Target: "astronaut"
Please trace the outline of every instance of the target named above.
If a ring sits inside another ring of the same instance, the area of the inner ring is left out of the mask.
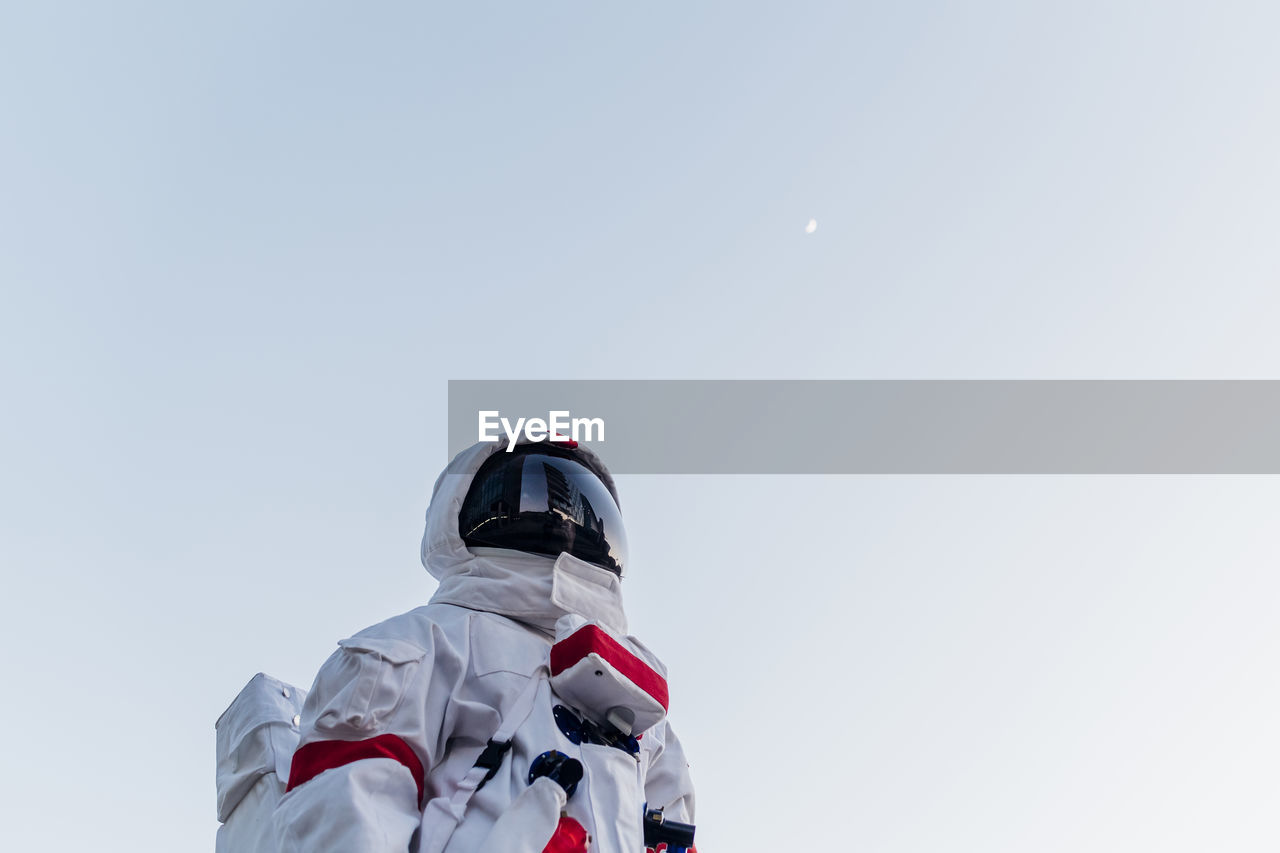
[[[691,848],[695,795],[682,747],[665,721],[668,698],[664,666],[628,632],[619,587],[629,559],[613,479],[594,453],[568,440],[519,444],[507,453],[505,441],[478,444],[459,454],[436,480],[421,549],[422,563],[440,584],[430,603],[343,639],[319,672],[301,712],[301,737],[271,829],[284,853],[388,853],[469,853],[473,851],[630,853]]]

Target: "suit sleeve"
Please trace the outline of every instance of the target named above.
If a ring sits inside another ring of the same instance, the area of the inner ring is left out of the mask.
[[[292,759],[287,790],[272,819],[281,853],[405,853],[420,822],[426,772],[432,765],[439,742],[439,725],[431,726],[425,701],[418,701],[435,669],[431,651],[403,640],[358,637],[340,642],[340,647],[321,668],[302,710],[301,741]]]
[[[664,723],[661,727],[661,738],[655,738],[654,753],[645,777],[645,796],[649,808],[663,808],[665,817],[685,823],[695,823],[695,795],[689,767],[682,745],[672,729]],[[646,733],[645,738],[649,740],[650,734]]]

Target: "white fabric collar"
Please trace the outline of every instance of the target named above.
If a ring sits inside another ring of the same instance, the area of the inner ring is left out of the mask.
[[[575,615],[601,624],[621,637],[627,633],[627,622],[622,604],[619,578],[609,571],[563,552],[556,560],[546,556],[495,548],[475,548],[467,571],[446,576],[431,600],[501,614],[533,626],[549,635],[554,635],[556,621],[567,615]]]

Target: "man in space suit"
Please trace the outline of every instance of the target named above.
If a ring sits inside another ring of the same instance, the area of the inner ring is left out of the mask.
[[[477,444],[455,458],[437,480],[427,515],[421,561],[440,584],[429,604],[345,638],[319,672],[301,713],[301,741],[292,761],[287,792],[274,813],[274,831],[281,850],[290,853],[414,851],[418,853],[581,851],[624,853],[691,847],[695,797],[683,750],[664,719],[668,702],[664,666],[638,641],[628,635],[619,588],[628,555],[613,479],[595,454],[569,440],[507,446],[505,442]]]

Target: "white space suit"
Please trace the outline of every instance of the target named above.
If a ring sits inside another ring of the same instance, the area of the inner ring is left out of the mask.
[[[438,479],[428,513],[421,560],[441,586],[428,604],[364,630],[344,641],[321,668],[301,713],[301,743],[293,758],[288,790],[274,813],[274,834],[281,853],[348,853],[501,851],[586,850],[580,835],[589,835],[591,853],[641,853],[643,809],[661,809],[666,820],[693,823],[694,796],[684,752],[663,719],[648,726],[626,748],[575,736],[572,721],[589,709],[575,708],[556,683],[551,654],[556,638],[593,636],[625,660],[607,660],[632,676],[621,680],[643,702],[666,704],[665,669],[636,639],[627,636],[618,574],[565,553],[553,557],[510,550],[467,547],[459,530],[459,511],[478,468],[504,444],[478,444],[458,456]],[[530,782],[531,765],[551,749],[582,763],[583,777],[571,795],[546,777]],[[589,679],[610,668],[595,652],[579,651]],[[510,748],[492,752],[487,767],[475,768],[488,743],[510,741]],[[575,450],[599,464],[585,448]]]

